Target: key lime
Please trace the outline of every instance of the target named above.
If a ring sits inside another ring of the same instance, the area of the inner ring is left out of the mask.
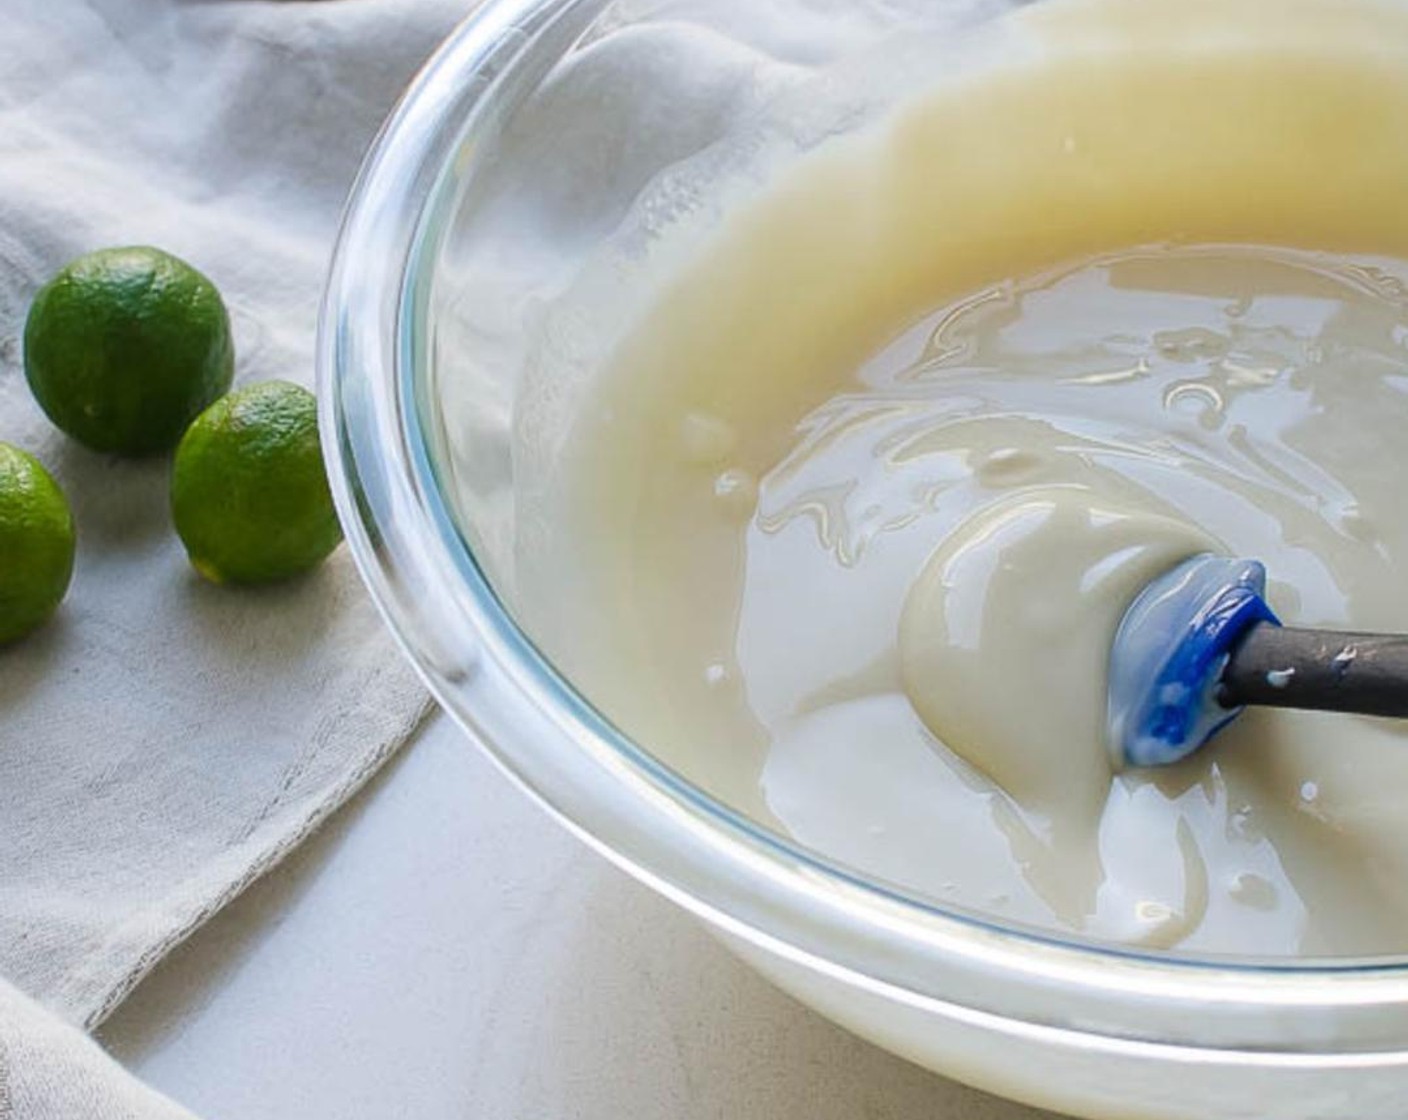
[[[75,550],[74,526],[67,500],[55,480],[32,455],[0,441],[0,646],[12,642],[39,628],[53,614],[67,591],[73,570]]]
[[[229,389],[233,372],[233,350],[228,313],[217,290],[204,275],[172,255],[150,247],[104,249],[75,259],[39,290],[31,307],[24,332],[24,365],[29,384],[42,409],[60,429],[94,450],[137,456],[168,450],[176,444],[192,419]]]
[[[214,582],[267,583],[292,577],[318,566],[342,539],[322,461],[313,394],[283,380],[245,387],[216,402],[195,420],[177,448],[172,479],[172,510],[176,528],[197,571]]]

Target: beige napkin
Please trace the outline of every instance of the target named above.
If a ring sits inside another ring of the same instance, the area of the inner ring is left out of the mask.
[[[193,575],[168,523],[166,460],[129,462],[85,452],[52,429],[29,397],[21,367],[22,319],[35,288],[68,257],[104,244],[153,243],[183,256],[212,277],[227,297],[235,326],[239,381],[283,377],[311,385],[316,307],[341,205],[365,147],[414,69],[471,5],[468,0],[340,0],[318,3],[200,0],[5,0],[0,63],[0,438],[34,451],[58,477],[74,505],[80,545],[75,580],[56,622],[32,639],[0,652],[0,975],[62,1019],[91,1029],[172,946],[315,828],[410,735],[427,699],[381,625],[343,549],[318,574],[289,586],[256,592],[214,588]],[[97,1085],[107,1074],[83,1038],[0,985],[0,1118],[176,1115],[137,1091],[118,1087],[106,1106]],[[72,1048],[49,1065],[39,1056],[51,1044]]]
[[[43,1009],[14,988],[0,981],[0,1120],[191,1120],[191,1115],[124,1072],[87,1035]]]

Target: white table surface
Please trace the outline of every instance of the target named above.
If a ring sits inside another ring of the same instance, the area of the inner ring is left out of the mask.
[[[692,920],[582,847],[506,781],[444,718],[439,718],[367,792],[273,874],[252,888],[164,963],[99,1033],[117,1058],[206,1120],[814,1120],[1046,1120],[1042,1114],[946,1082],[848,1035],[781,994],[735,960]]]

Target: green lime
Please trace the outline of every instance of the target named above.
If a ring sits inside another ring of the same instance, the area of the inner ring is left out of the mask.
[[[71,262],[38,292],[29,312],[24,335],[24,364],[28,382],[41,407],[58,427],[93,450],[141,456],[174,447],[191,420],[229,388],[233,373],[233,350],[228,313],[216,288],[204,275],[177,258],[150,246],[99,250]]]
[[[65,595],[72,575],[75,551],[74,527],[67,500],[55,480],[32,455],[0,441],[0,646],[16,640],[38,628],[51,616]]]
[[[195,420],[177,448],[172,479],[172,508],[175,525],[196,570],[214,582],[263,583],[289,578],[318,566],[342,539],[322,461],[314,396],[306,390],[281,380],[246,386],[216,402]]]

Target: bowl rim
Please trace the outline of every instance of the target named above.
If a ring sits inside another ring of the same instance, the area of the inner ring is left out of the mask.
[[[772,954],[904,1003],[969,1009],[1015,1022],[1132,1042],[1235,1052],[1277,1061],[1388,1054],[1408,1045],[1408,966],[1397,960],[1245,960],[1137,950],[1001,924],[913,897],[849,871],[735,813],[663,766],[610,725],[569,686],[519,629],[464,541],[438,483],[422,418],[423,315],[432,278],[423,266],[454,182],[474,165],[466,137],[492,131],[505,97],[544,73],[613,0],[483,0],[425,64],[377,135],[348,198],[319,319],[318,364],[322,439],[331,488],[354,560],[386,624],[439,703],[516,783],[584,841],[637,878],[722,930]]]

